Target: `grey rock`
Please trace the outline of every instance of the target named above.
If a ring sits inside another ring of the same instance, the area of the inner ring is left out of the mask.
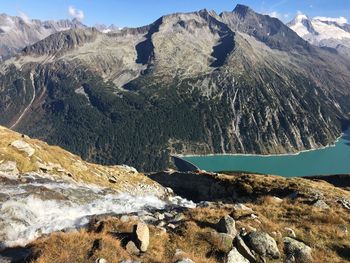
[[[325,201],[321,200],[317,200],[317,201],[313,203],[313,206],[317,208],[324,209],[328,209],[330,208]]]
[[[233,248],[229,253],[227,256],[227,263],[249,263],[249,260],[247,259],[242,255],[239,252],[236,248]]]
[[[248,246],[258,254],[264,257],[266,257],[276,259],[280,257],[280,253],[276,242],[268,233],[256,231],[257,232],[252,232],[248,234],[245,238],[245,240]]]
[[[217,230],[222,233],[225,233],[230,235],[234,238],[235,238],[237,234],[237,230],[235,225],[235,221],[231,216],[227,215],[220,219],[220,220],[217,225]]]
[[[312,254],[312,249],[308,246],[302,242],[301,242],[289,237],[285,237],[283,241],[284,243],[284,253],[285,253],[288,260],[292,260],[292,258],[294,258],[294,262],[299,263],[306,263],[313,262]]]
[[[251,251],[245,243],[243,239],[238,235],[237,234],[235,241],[235,246],[237,249],[239,253],[251,262],[256,262],[256,258],[252,251]]]

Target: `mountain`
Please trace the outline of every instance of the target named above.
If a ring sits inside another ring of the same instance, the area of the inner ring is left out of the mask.
[[[350,58],[350,26],[345,18],[340,18],[336,19],[332,18],[320,17],[309,18],[309,17],[303,14],[299,14],[287,25],[301,37],[312,44],[317,46],[333,48],[337,50],[342,54]]]
[[[61,146],[79,155],[84,159],[104,164],[124,163],[145,171],[160,170],[169,166],[169,154],[250,153],[285,153],[325,146],[334,142],[341,133],[342,120],[349,118],[350,106],[350,68],[348,62],[336,52],[311,45],[278,19],[256,13],[248,7],[239,5],[232,11],[219,14],[206,10],[190,13],[179,13],[163,16],[152,24],[138,28],[126,28],[112,34],[104,34],[93,28],[68,30],[56,33],[24,49],[21,54],[2,63],[0,69],[0,123],[29,135]]]
[[[69,19],[63,20],[56,20],[44,21],[36,19],[31,19],[24,17],[11,16],[4,14],[0,14],[0,61],[7,59],[21,51],[25,47],[33,44],[45,38],[54,33],[71,29],[87,28],[88,27],[76,19],[70,20]],[[114,25],[107,26],[102,24],[93,26],[98,30],[104,33],[114,33],[120,29]]]
[[[81,23],[77,20],[68,20],[48,21],[32,20],[25,17],[21,17],[11,16],[4,14],[0,14],[0,61],[4,60],[12,56],[26,46],[33,44],[38,41],[41,40],[54,33],[70,29],[85,28],[86,26]]]

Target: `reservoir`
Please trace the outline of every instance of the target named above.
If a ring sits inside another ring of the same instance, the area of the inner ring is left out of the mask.
[[[265,156],[259,155],[219,155],[197,156],[187,156],[181,158],[192,163],[201,169],[212,172],[225,171],[241,171],[268,174],[279,175],[287,177],[321,175],[340,174],[350,174],[350,128],[334,145],[325,148],[302,152],[298,154],[284,155],[270,155]]]

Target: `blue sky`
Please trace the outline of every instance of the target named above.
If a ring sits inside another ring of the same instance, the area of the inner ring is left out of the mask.
[[[248,5],[258,12],[272,15],[277,17],[286,22],[292,19],[299,10],[309,16],[344,17],[350,21],[350,0],[254,0],[242,0],[238,1],[222,0],[48,0],[0,0],[0,13],[6,13],[12,15],[25,14],[31,18],[45,19],[57,19],[68,18],[74,16],[79,17],[83,23],[91,26],[97,23],[112,24],[122,27],[127,26],[132,27],[144,25],[151,23],[162,15],[177,12],[185,12],[199,10],[205,8],[219,12],[233,10],[237,3]]]

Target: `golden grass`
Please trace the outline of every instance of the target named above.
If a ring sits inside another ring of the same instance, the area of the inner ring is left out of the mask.
[[[31,245],[34,249],[34,253],[39,257],[31,262],[36,263],[66,263],[70,262],[89,263],[93,262],[99,258],[103,258],[110,262],[117,262],[123,259],[130,259],[130,257],[126,251],[121,248],[120,241],[108,235],[104,234],[88,233],[83,230],[78,232],[64,233],[53,233],[47,238],[43,238],[36,241]],[[93,245],[96,240],[100,240],[101,247],[99,249],[93,250]]]

